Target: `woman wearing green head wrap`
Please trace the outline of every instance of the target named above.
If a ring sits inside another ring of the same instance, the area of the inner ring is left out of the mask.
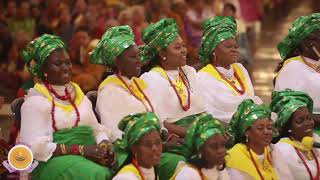
[[[279,65],[277,70],[278,74],[275,79],[275,91],[285,90],[287,88],[298,91],[302,91],[309,94],[314,102],[313,110],[311,112],[317,115],[314,117],[316,129],[320,130],[320,83],[320,13],[315,13],[310,15],[301,17],[294,21],[291,28],[288,33],[287,37],[283,41],[278,44],[278,50],[283,61]]]
[[[181,180],[229,180],[228,172],[224,169],[225,167],[226,143],[226,139],[224,127],[218,120],[207,114],[203,114],[203,116],[198,117],[189,128],[185,139],[184,148],[185,155],[188,160],[188,164],[177,168],[175,175],[170,179]]]
[[[314,124],[312,117],[313,101],[306,93],[298,91],[293,91],[288,89],[283,91],[273,91],[271,107],[273,112],[277,113],[278,116],[275,125],[279,130],[281,140],[275,145],[275,149],[280,151],[288,164],[293,177],[297,180],[304,179],[308,179],[312,180],[316,179],[320,179],[319,153],[317,149],[313,149],[312,147]]]
[[[129,115],[122,119],[119,124],[119,128],[124,132],[123,138],[116,143],[115,147],[119,153],[118,156],[119,162],[122,167],[121,169],[113,179],[114,180],[154,180],[159,178],[159,176],[163,175],[156,172],[155,166],[159,164],[162,151],[162,141],[160,137],[160,132],[161,128],[159,119],[155,114],[151,112],[145,113],[138,113],[133,115]]]
[[[147,84],[139,78],[142,64],[138,56],[139,52],[138,46],[134,43],[134,36],[132,30],[129,26],[117,26],[108,29],[102,37],[97,46],[93,51],[91,55],[91,63],[101,64],[113,69],[114,74],[109,76],[100,84],[98,92],[97,105],[96,109],[101,119],[101,123],[106,127],[112,130],[113,135],[112,140],[121,139],[122,133],[118,128],[118,124],[122,118],[132,113],[147,112],[154,112],[151,102],[144,92],[147,87]]]
[[[196,115],[206,110],[199,93],[197,89],[196,71],[191,67],[186,65],[186,61],[187,51],[184,43],[179,34],[175,19],[163,19],[148,26],[143,33],[142,38],[146,44],[142,49],[141,54],[141,58],[144,60],[150,60],[149,64],[152,69],[148,72],[143,74],[140,78],[147,82],[150,86],[147,91],[151,99],[156,105],[156,110],[168,131],[173,135],[180,138],[184,138],[188,125],[194,120]]]
[[[91,103],[83,93],[77,84],[70,82],[72,65],[64,43],[59,37],[52,35],[45,34],[30,42],[24,53],[26,63],[30,71],[36,76],[41,79],[41,83],[36,83],[34,87],[29,90],[21,109],[21,131],[19,141],[30,145],[35,160],[41,162],[38,166],[32,173],[32,179],[50,180],[57,179],[102,179],[111,178],[111,172],[106,168],[100,165],[106,165],[111,163],[113,156],[108,145],[110,131],[98,123],[93,111]]]
[[[174,19],[161,19],[161,20],[148,26],[143,32],[142,38],[145,43],[141,51],[141,56],[142,60],[148,60],[151,68],[149,72],[143,74],[140,78],[147,82],[149,86],[146,91],[146,93],[152,102],[154,103],[155,111],[169,132],[168,141],[165,146],[167,151],[173,146],[181,144],[186,133],[187,128],[198,115],[206,110],[201,98],[197,87],[196,72],[192,67],[186,65],[186,61],[187,51],[184,43],[179,34],[177,25]],[[163,179],[169,179],[173,174],[177,165],[184,157],[169,153],[165,153],[162,157],[159,172],[164,175],[159,178]]]
[[[225,123],[229,123],[233,114],[235,113],[238,105],[245,99],[253,99],[257,104],[262,102],[259,97],[255,96],[253,87],[247,71],[240,63],[236,63],[239,57],[238,48],[235,38],[237,25],[235,19],[231,17],[215,16],[217,17],[204,21],[203,25],[204,31],[201,46],[199,49],[199,57],[205,66],[198,73],[199,88],[208,107],[208,111],[215,117]]]
[[[259,180],[264,180],[291,179],[291,175],[286,164],[282,159],[279,152],[272,151],[270,144],[271,144],[272,138],[273,123],[271,119],[271,112],[269,106],[255,104],[252,100],[248,99],[242,102],[238,107],[237,111],[233,116],[228,131],[231,135],[231,139],[234,145],[228,152],[226,159],[226,163],[231,179],[242,180],[254,179]]]

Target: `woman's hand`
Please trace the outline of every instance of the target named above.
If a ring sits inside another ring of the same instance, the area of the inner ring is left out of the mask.
[[[178,137],[174,137],[176,136],[172,137],[165,143],[164,144],[164,149],[167,150],[174,148],[174,147],[182,145],[184,142],[184,141],[182,138]]]
[[[107,153],[105,157],[104,158],[99,160],[99,163],[102,165],[106,166],[111,165],[115,163],[115,158],[114,153],[112,149],[112,144],[106,140],[102,140],[104,141],[100,142],[98,146],[101,148],[103,148],[106,152]]]
[[[107,151],[101,147],[98,146],[100,145],[87,145],[89,146],[84,146],[84,157],[85,157],[96,162],[99,162],[99,160],[104,159],[107,155]]]

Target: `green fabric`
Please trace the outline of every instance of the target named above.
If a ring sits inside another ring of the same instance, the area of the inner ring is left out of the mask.
[[[240,105],[238,106],[237,111],[233,116],[231,120],[229,125],[228,132],[231,137],[232,144],[242,143],[245,138],[245,133],[248,128],[251,127],[254,122],[260,119],[262,119],[266,118],[271,120],[271,111],[269,107],[270,106],[262,105],[258,105],[254,103],[252,99],[247,99],[243,101],[242,101]]]
[[[185,153],[184,155],[187,159],[192,160],[190,159],[194,160],[199,159],[198,155],[201,148],[205,142],[215,135],[218,134],[224,135],[225,131],[225,129],[223,125],[216,119],[212,116],[213,115],[203,113],[203,114],[196,119],[191,125],[188,129],[187,132],[185,139],[185,142],[183,146],[185,150],[181,151]]]
[[[273,112],[277,113],[278,116],[274,126],[280,129],[283,128],[286,123],[297,109],[301,107],[307,107],[311,113],[313,109],[313,101],[309,95],[303,92],[299,91],[295,91],[288,89],[281,91],[274,91],[272,94],[272,101],[270,105]]]
[[[61,38],[55,35],[43,34],[43,35],[35,39],[29,43],[23,52],[24,57],[26,62],[26,64],[30,72],[41,79],[45,79],[43,72],[40,70],[42,66],[45,62],[49,56],[54,50],[62,48],[62,49],[66,49],[67,48],[65,44]]]
[[[92,128],[91,128],[87,126],[79,126],[74,128],[68,129],[63,129],[58,131],[53,134],[53,140],[55,143],[68,145],[72,145],[76,144],[81,145],[94,145],[97,143],[96,142]]]
[[[117,167],[121,167],[127,162],[129,157],[130,157],[131,152],[130,151],[130,147],[139,141],[140,138],[144,135],[152,131],[156,131],[160,133],[161,128],[160,121],[156,115],[154,113],[150,112],[145,112],[147,113],[138,113],[133,115],[129,115],[125,117],[119,122],[118,127],[120,130],[124,132],[122,139],[117,141],[114,145],[114,148],[117,155]]]
[[[230,16],[229,17],[221,16],[216,16],[216,17],[209,19],[205,20],[203,23],[203,28],[204,30],[201,45],[199,49],[199,59],[205,64],[210,62],[210,58],[212,54],[212,52],[218,45],[219,44],[224,41],[231,38],[235,38],[236,34],[237,26],[236,22],[234,18]]]
[[[159,166],[157,167],[157,171],[159,175],[159,179],[162,180],[169,180],[174,174],[176,170],[178,163],[182,161],[184,162],[187,160],[182,156],[176,154],[170,153],[165,152],[167,153],[162,153],[162,154]]]
[[[191,115],[183,118],[179,120],[174,123],[176,125],[182,126],[187,128],[199,117],[197,116],[201,116],[205,113],[201,113],[199,114]]]
[[[111,179],[113,172],[107,168],[99,165],[81,156],[71,155],[65,155],[52,158],[46,162],[40,162],[36,169],[32,173],[32,179],[47,180],[54,180],[58,179],[65,180],[84,180],[107,179]],[[92,145],[96,144],[92,128],[87,126],[80,126],[75,128],[60,130],[53,134],[54,142],[58,144],[75,145],[73,144],[84,145]]]
[[[179,35],[179,31],[175,20],[170,18],[166,18],[154,23],[150,24],[143,32],[142,35],[142,39],[145,43],[145,45],[141,48],[140,57],[143,61],[147,61],[153,59],[160,51],[164,49],[176,39]]]
[[[114,62],[115,58],[123,53],[125,49],[129,48],[131,46],[136,45],[134,39],[135,38],[133,33],[131,27],[127,25],[123,26],[118,26],[109,28],[104,34],[93,51],[90,57],[90,59],[91,63],[96,64],[100,64],[105,65],[109,67],[114,67]]]
[[[278,50],[280,54],[280,55],[283,59],[287,59],[287,56],[294,50],[298,47],[301,42],[313,32],[316,30],[320,29],[320,13],[316,13],[306,16],[302,16],[294,21],[291,28],[290,29],[287,36],[278,44]]]

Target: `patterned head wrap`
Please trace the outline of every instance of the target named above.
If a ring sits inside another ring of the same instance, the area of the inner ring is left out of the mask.
[[[43,72],[41,72],[41,68],[49,56],[54,50],[62,48],[62,49],[66,49],[67,48],[65,44],[61,38],[55,35],[43,34],[43,35],[35,39],[29,43],[23,52],[24,57],[26,62],[26,64],[30,72],[41,79],[45,79]]]
[[[284,127],[284,126],[288,121],[292,115],[298,108],[302,107],[306,107],[308,108],[310,112],[312,112],[313,106],[313,101],[309,95],[303,92],[299,91],[295,91],[288,89],[281,91],[274,91],[272,94],[272,101],[270,105],[273,112],[277,113],[278,116],[274,126],[280,129]]]
[[[122,139],[117,141],[114,145],[114,148],[117,155],[117,162],[119,167],[120,167],[125,164],[128,159],[130,154],[131,154],[130,149],[135,143],[137,143],[142,136],[152,131],[156,131],[160,133],[161,128],[160,121],[156,115],[154,113],[150,112],[145,112],[147,113],[138,113],[133,115],[129,115],[125,117],[119,122],[118,127],[118,128],[124,132]]]
[[[278,45],[278,50],[280,54],[281,58],[286,59],[289,54],[298,47],[301,42],[313,32],[319,29],[320,29],[320,13],[315,13],[308,16],[302,16],[294,21],[291,28],[290,29],[288,34],[283,41],[281,41]]]
[[[246,130],[254,124],[257,120],[267,118],[267,119],[271,119],[271,111],[269,107],[270,106],[262,105],[258,105],[254,103],[252,99],[248,99],[243,101],[242,102],[238,107],[237,111],[233,116],[230,123],[228,130],[228,132],[231,136],[232,143],[235,144],[243,142],[245,139],[245,134]]]
[[[224,135],[225,131],[225,129],[223,125],[216,119],[212,116],[212,115],[204,113],[197,117],[197,118],[190,126],[187,131],[187,133],[185,139],[184,149],[183,151],[185,156],[191,159],[195,159],[199,158],[198,155],[201,148],[204,144],[206,142],[212,137],[217,134],[219,134]]]
[[[199,49],[199,56],[200,60],[204,63],[209,63],[212,52],[217,46],[220,43],[230,38],[235,38],[236,34],[237,26],[236,22],[234,18],[230,16],[229,17],[221,16],[217,16],[214,18],[208,19],[203,22],[203,28],[204,30],[201,45]]]
[[[149,132],[154,130],[160,133],[160,122],[158,118],[154,113],[150,112],[146,113],[138,113],[134,115],[129,115],[122,119],[119,123],[118,128],[124,132],[124,135],[122,139],[122,146],[126,149],[130,148],[133,145],[145,134]]]
[[[146,61],[150,60],[156,56],[160,51],[164,49],[176,39],[179,34],[179,31],[175,19],[166,18],[154,23],[150,24],[143,32],[142,34],[142,38],[145,43],[145,45],[141,48],[141,52],[140,54],[142,61]]]
[[[100,40],[98,44],[91,54],[90,59],[92,64],[98,64],[105,65],[109,67],[114,67],[114,62],[115,58],[123,53],[124,50],[133,45],[135,45],[134,36],[134,35],[131,28],[127,25],[123,26],[117,26],[109,28],[104,34]]]

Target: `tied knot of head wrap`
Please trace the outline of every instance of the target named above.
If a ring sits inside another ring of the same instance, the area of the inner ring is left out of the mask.
[[[43,80],[45,79],[44,74],[41,70],[42,65],[43,66],[47,59],[54,50],[59,49],[67,49],[66,45],[60,37],[53,35],[47,34],[43,34],[43,35],[35,39],[29,43],[23,52],[24,57],[28,68],[31,73],[36,76]]]
[[[273,112],[277,113],[278,117],[275,123],[275,127],[280,129],[284,128],[285,125],[291,117],[294,112],[299,108],[303,107],[307,107],[308,108],[310,112],[312,112],[313,106],[313,101],[309,95],[303,92],[299,91],[295,91],[288,89],[281,91],[274,91],[272,94],[272,101],[270,105]]]
[[[252,99],[248,99],[243,101],[242,102],[238,107],[236,112],[233,116],[231,120],[229,125],[228,132],[231,137],[232,144],[234,144],[241,143],[245,141],[245,136],[246,130],[254,124],[257,120],[262,119],[271,119],[271,111],[269,107],[270,106],[262,105],[258,105],[254,103]]]
[[[212,51],[222,42],[230,38],[235,38],[236,34],[237,26],[235,19],[232,17],[217,16],[214,18],[208,19],[203,22],[203,31],[204,29],[201,45],[199,49],[199,59],[205,64],[210,62],[211,54],[212,56]]]
[[[278,44],[278,50],[282,59],[287,59],[289,54],[293,52],[305,38],[306,38],[313,32],[319,29],[320,29],[320,13],[316,13],[306,16],[302,16],[297,19],[293,22],[292,26],[289,31],[287,36]]]
[[[170,18],[166,18],[154,23],[150,24],[143,32],[142,35],[142,39],[145,43],[145,45],[141,47],[140,57],[143,61],[147,61],[153,59],[160,51],[164,49],[176,39],[179,35],[179,31],[175,20]]]
[[[114,60],[120,55],[124,52],[124,50],[135,44],[134,37],[134,35],[131,28],[127,25],[123,26],[118,26],[109,28],[104,34],[98,43],[98,44],[91,54],[90,59],[91,63],[104,65],[110,67],[114,67]]]

